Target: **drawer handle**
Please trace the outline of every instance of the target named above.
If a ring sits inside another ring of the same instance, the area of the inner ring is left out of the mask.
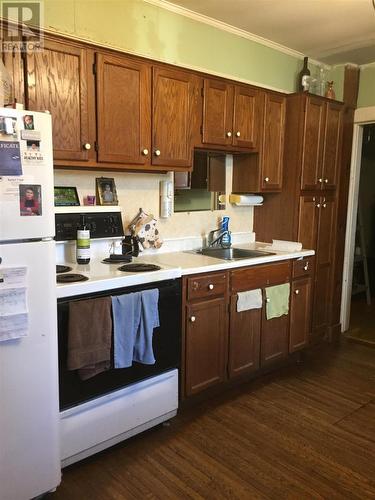
[[[296,289],[294,293],[297,295],[299,294],[299,290],[297,288],[297,291]]]
[[[209,284],[208,287],[209,290],[213,290],[214,289],[214,285],[213,284]]]
[[[195,316],[191,316],[190,319],[190,320],[192,323],[196,321],[196,317]]]
[[[309,269],[309,263],[307,262],[303,269],[306,271]]]

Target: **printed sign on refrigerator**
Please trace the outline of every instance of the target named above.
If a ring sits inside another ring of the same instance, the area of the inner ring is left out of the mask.
[[[28,317],[27,294],[27,267],[12,267],[0,269],[0,341],[3,341],[20,338],[28,335]]]

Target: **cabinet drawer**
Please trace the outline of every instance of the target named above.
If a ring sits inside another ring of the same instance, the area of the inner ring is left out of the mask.
[[[312,274],[314,267],[314,256],[309,256],[311,257],[307,257],[300,260],[294,260],[292,264],[292,277],[295,278],[306,276],[308,276]]]
[[[227,277],[226,273],[221,273],[217,274],[210,274],[200,275],[193,277],[188,278],[187,283],[187,299],[190,300],[209,297],[213,296],[224,295],[226,290]]]
[[[235,292],[248,290],[256,288],[261,288],[267,286],[285,283],[290,281],[291,264],[289,260],[279,263],[267,264],[235,270],[231,272],[231,291]]]

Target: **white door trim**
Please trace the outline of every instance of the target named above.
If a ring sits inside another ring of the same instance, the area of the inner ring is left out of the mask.
[[[347,220],[345,244],[344,264],[343,269],[343,278],[340,319],[342,332],[346,331],[349,327],[353,268],[354,261],[355,239],[357,214],[359,190],[362,148],[363,126],[367,123],[375,122],[375,107],[368,107],[355,110],[352,149],[349,190],[348,199]]]

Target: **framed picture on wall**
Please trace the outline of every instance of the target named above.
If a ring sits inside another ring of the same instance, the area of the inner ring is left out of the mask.
[[[99,205],[118,205],[118,200],[116,188],[114,178],[109,178],[101,177],[96,179],[96,194]]]

